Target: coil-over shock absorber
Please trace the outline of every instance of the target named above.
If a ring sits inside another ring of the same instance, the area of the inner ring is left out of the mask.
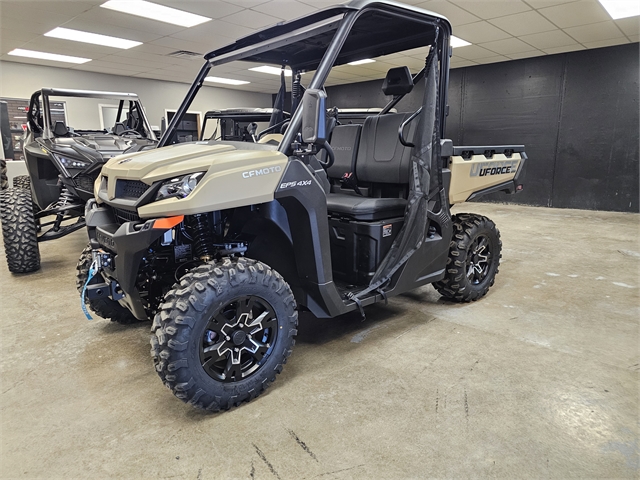
[[[214,240],[214,233],[210,218],[208,214],[196,214],[191,217],[191,222],[192,236],[194,244],[195,255],[203,261],[208,261],[212,259],[215,253]]]
[[[298,106],[300,102],[304,92],[304,88],[301,84],[301,76],[300,72],[296,72],[292,82],[292,88],[291,92],[292,98],[292,112],[294,112]]]

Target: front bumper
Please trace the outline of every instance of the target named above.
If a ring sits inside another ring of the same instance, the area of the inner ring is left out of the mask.
[[[90,243],[93,250],[104,250],[114,255],[114,261],[110,267],[103,265],[100,272],[105,279],[114,280],[125,295],[120,298],[111,298],[126,305],[136,318],[145,321],[148,317],[139,292],[136,286],[136,281],[141,262],[149,248],[155,241],[161,237],[168,228],[154,228],[156,219],[144,221],[135,221],[118,224],[109,208],[105,206],[100,206],[93,200],[88,200],[85,211],[85,217]]]

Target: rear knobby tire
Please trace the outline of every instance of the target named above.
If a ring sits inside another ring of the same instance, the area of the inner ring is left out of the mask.
[[[501,256],[501,243],[499,231],[494,223],[486,217],[474,214],[458,214],[453,217],[453,232],[446,269],[445,277],[440,281],[433,284],[435,288],[442,296],[451,301],[463,303],[477,300],[485,295],[494,283],[495,277],[498,272]]]
[[[8,184],[7,165],[6,160],[2,159],[0,159],[0,190],[4,190],[8,188]]]
[[[232,259],[226,258],[221,261],[206,263],[186,274],[166,295],[152,326],[151,351],[157,372],[165,385],[181,400],[199,408],[213,411],[226,410],[258,396],[273,382],[290,355],[295,341],[298,317],[295,299],[289,286],[279,274],[263,263],[247,258]],[[240,346],[237,360],[233,366],[234,353],[230,351],[225,354],[225,349],[234,350],[234,345]],[[254,353],[244,349],[254,341]]]
[[[0,193],[0,214],[5,252],[9,270],[13,273],[26,273],[35,271],[40,268],[40,255],[37,237],[37,228],[33,210],[31,192],[20,188],[8,188]]]
[[[121,305],[117,302],[108,298],[104,299],[89,299],[85,297],[85,304],[96,314],[101,317],[123,325],[136,324],[140,322],[129,310]],[[86,247],[82,252],[76,267],[76,286],[80,295],[88,277],[88,272],[93,260],[92,251],[90,247]],[[105,280],[98,273],[89,284],[101,283]]]
[[[15,176],[13,179],[13,187],[16,188],[21,188],[30,191],[31,189],[31,184],[30,177],[27,175],[18,175],[20,176]]]

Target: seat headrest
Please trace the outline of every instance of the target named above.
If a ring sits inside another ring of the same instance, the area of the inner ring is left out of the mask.
[[[53,133],[57,136],[63,136],[68,135],[68,131],[69,132],[67,127],[63,121],[56,121],[55,124]]]
[[[121,135],[126,129],[125,125],[121,122],[116,122],[113,129],[113,133],[116,135]]]
[[[382,86],[382,90],[385,95],[404,95],[410,93],[414,85],[412,77],[408,67],[404,66],[405,67],[397,67],[389,70],[385,78]]]

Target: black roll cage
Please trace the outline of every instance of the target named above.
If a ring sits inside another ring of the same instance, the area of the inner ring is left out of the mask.
[[[177,126],[182,119],[204,82],[205,78],[212,67],[238,60],[248,60],[253,57],[335,29],[336,30],[317,66],[315,73],[307,88],[312,89],[322,89],[355,23],[364,13],[377,11],[396,18],[418,22],[441,30],[438,36],[437,54],[440,65],[440,135],[444,134],[447,111],[447,90],[449,71],[451,25],[445,17],[422,9],[388,0],[354,0],[344,5],[325,9],[302,18],[274,26],[240,39],[234,43],[205,55],[205,62],[195,79],[159,142],[158,147],[166,146],[173,137]],[[292,115],[289,126],[279,147],[279,151],[287,155],[291,154],[291,146],[301,126],[302,108],[296,108]],[[289,65],[287,59],[281,59],[281,66],[290,66],[292,70],[292,83],[305,68],[313,65]],[[383,115],[389,112],[405,95],[398,95],[393,98],[378,115]],[[353,51],[352,60],[357,60],[363,50]],[[424,74],[424,67],[414,78],[414,82],[419,80]]]
[[[30,99],[27,115],[28,125],[34,133],[41,133],[44,139],[54,138],[53,125],[50,108],[49,97],[92,98],[119,101],[117,116],[117,120],[120,119],[125,101],[129,101],[129,108],[134,105],[140,116],[147,134],[146,138],[153,141],[157,140],[150,125],[143,107],[137,94],[131,93],[81,90],[53,88],[43,88],[33,93]],[[40,125],[34,115],[35,112],[42,116],[42,125]],[[42,103],[42,112],[40,109],[40,100]]]

